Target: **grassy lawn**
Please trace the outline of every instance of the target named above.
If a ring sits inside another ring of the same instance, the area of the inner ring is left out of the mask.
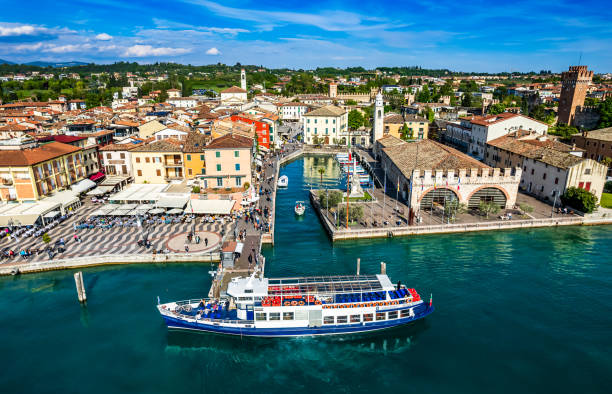
[[[612,208],[612,193],[603,193],[601,198],[600,205],[605,208]]]
[[[364,196],[360,198],[350,198],[350,202],[363,201],[370,201],[372,200],[372,196],[366,191],[364,191]],[[342,200],[346,201],[346,197]]]

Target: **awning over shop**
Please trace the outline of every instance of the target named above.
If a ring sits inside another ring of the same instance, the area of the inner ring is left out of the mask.
[[[83,179],[76,184],[72,186],[72,191],[76,192],[77,193],[81,193],[93,188],[96,186],[96,183],[89,179]]]
[[[173,208],[166,212],[167,214],[174,215],[181,214],[183,213],[183,209],[179,208]],[[186,209],[185,211],[187,211]]]
[[[43,200],[38,202],[17,204],[0,204],[0,226],[5,227],[10,225],[19,226],[32,225],[43,215],[55,210],[60,210],[61,204],[57,202]]]
[[[143,202],[156,201],[161,198],[161,194],[168,186],[168,184],[129,184],[126,188],[110,197],[110,201],[126,201]]]
[[[105,177],[105,174],[101,172],[97,172],[99,173],[94,174],[89,177],[90,180],[95,181],[99,180]]]
[[[230,214],[232,209],[235,202],[234,200],[191,200],[190,206],[185,209],[185,213],[190,213],[193,211],[194,214],[212,214],[216,215],[220,214],[225,215]]]
[[[154,214],[153,215],[165,213],[165,210],[162,208],[154,208],[147,213],[152,214]]]
[[[158,207],[165,208],[184,208],[187,203],[188,199],[190,198],[186,196],[184,197],[164,197],[158,200],[155,205]]]
[[[47,219],[51,219],[59,215],[60,215],[60,211],[56,210],[49,212],[43,215],[43,217]]]
[[[109,192],[113,190],[113,187],[111,186],[99,186],[95,188],[86,193],[87,195],[91,195],[96,196],[102,195]]]
[[[64,190],[57,193],[40,201],[44,201],[56,203],[60,203],[65,211],[68,207],[81,202],[78,196],[78,193],[73,190]]]

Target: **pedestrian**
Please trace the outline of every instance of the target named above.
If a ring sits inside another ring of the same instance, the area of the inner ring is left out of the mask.
[[[186,253],[189,251],[189,247],[186,243],[185,245],[185,251]]]
[[[208,238],[206,238],[204,239],[205,245],[206,246],[208,246]]]
[[[249,265],[252,263],[253,259],[252,254],[249,254],[248,259]]]

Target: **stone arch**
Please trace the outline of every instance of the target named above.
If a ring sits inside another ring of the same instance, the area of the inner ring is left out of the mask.
[[[478,193],[480,195],[483,190],[488,190],[500,192],[503,194],[503,204],[501,204],[501,196],[497,193],[493,192],[487,197],[491,197],[491,201],[498,201],[501,208],[505,208],[507,203],[510,198],[508,193],[503,187],[494,185],[484,185],[475,189],[467,198],[467,203],[469,208],[476,208],[476,201],[472,201],[473,197]],[[482,200],[479,198],[478,203]]]
[[[420,209],[426,209],[434,203],[443,203],[443,201],[454,198],[460,201],[462,200],[456,191],[449,187],[443,186],[435,188],[431,187],[425,190],[420,196],[418,200]]]

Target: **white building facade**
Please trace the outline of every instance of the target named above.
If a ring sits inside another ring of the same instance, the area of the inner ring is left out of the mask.
[[[304,142],[307,144],[318,144],[327,145],[334,144],[347,145],[349,141],[348,118],[348,112],[340,107],[330,105],[307,113],[302,116],[304,133]]]

